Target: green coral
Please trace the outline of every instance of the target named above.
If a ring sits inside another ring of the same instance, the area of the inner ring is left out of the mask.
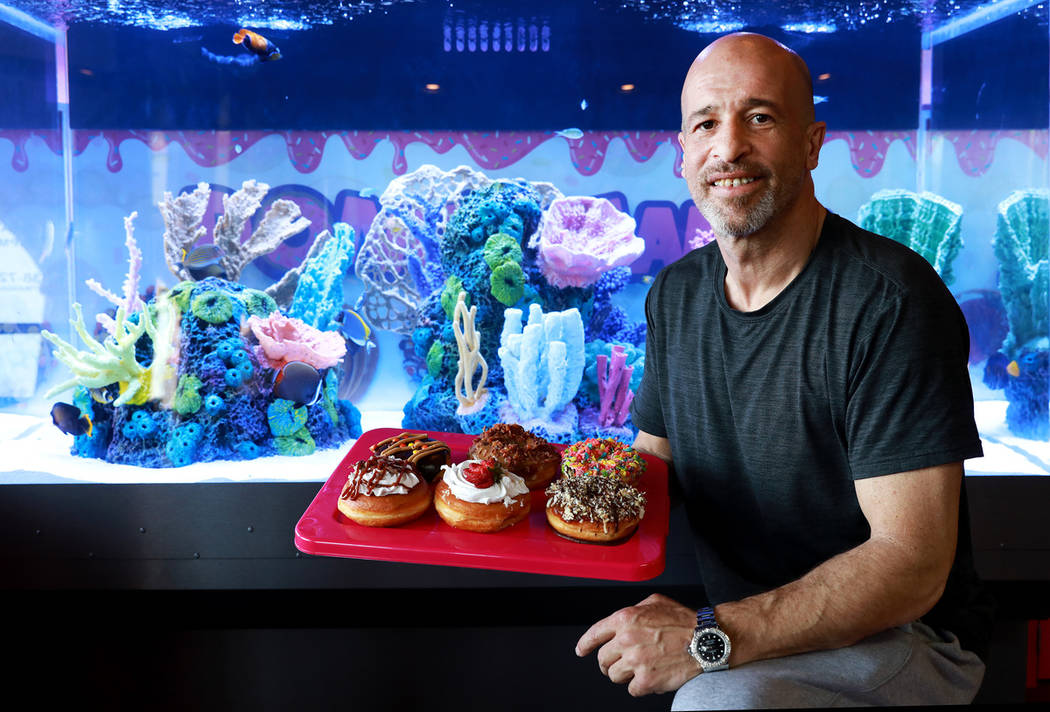
[[[434,341],[428,350],[426,357],[427,370],[431,376],[436,378],[441,371],[443,365],[445,353],[444,345],[439,341]]]
[[[876,192],[872,197],[871,201],[861,207],[858,214],[858,223],[865,229],[890,238],[907,246],[924,257],[935,269],[945,284],[951,284],[954,280],[952,265],[963,244],[961,234],[962,207],[940,196],[930,192],[917,193],[900,189],[889,189]]]
[[[999,288],[1007,314],[1010,330],[1001,350],[1009,355],[1033,339],[1046,336],[1049,327],[1047,304],[1050,297],[1050,270],[1048,266],[1048,243],[1047,236],[1050,231],[1050,193],[1045,191],[1021,190],[1011,194],[999,205],[996,236],[993,247],[999,266]]]
[[[455,275],[450,275],[446,280],[445,284],[440,296],[440,302],[447,319],[452,320],[459,292],[463,290],[463,282],[461,278]],[[468,292],[467,298],[469,307],[470,296]]]
[[[199,391],[203,384],[199,378],[192,374],[184,374],[178,381],[172,406],[175,411],[181,415],[190,415],[199,411],[203,402]]]
[[[267,407],[267,417],[270,430],[273,435],[280,437],[286,437],[291,436],[305,426],[308,416],[307,407],[296,408],[291,400],[277,398]]]
[[[484,246],[484,258],[490,269],[494,269],[506,261],[512,261],[520,265],[524,256],[520,245],[516,239],[505,233],[495,233],[489,237]]]
[[[493,269],[490,277],[491,293],[498,301],[507,306],[512,306],[518,302],[524,294],[525,276],[521,266],[513,261],[507,261]]]
[[[169,297],[178,307],[181,312],[185,312],[189,310],[190,299],[193,288],[196,283],[192,281],[183,281],[173,287],[169,293]]]
[[[233,317],[233,304],[229,297],[217,291],[206,291],[193,298],[191,305],[191,310],[196,317],[204,321],[214,324],[220,324],[225,323]]]
[[[325,411],[334,425],[339,424],[339,416],[335,403],[338,397],[338,378],[334,369],[329,369],[325,376],[322,403]]]
[[[294,456],[304,456],[312,454],[316,449],[316,444],[313,438],[307,429],[304,427],[289,436],[279,436],[274,438],[274,446],[279,455]]]
[[[239,297],[249,315],[253,315],[261,318],[265,318],[278,309],[276,302],[271,296],[262,291],[250,288],[246,288],[243,292],[240,293]]]

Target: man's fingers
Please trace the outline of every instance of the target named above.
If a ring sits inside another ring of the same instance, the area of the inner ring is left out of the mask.
[[[606,618],[592,625],[581,637],[576,645],[575,651],[578,656],[582,657],[588,655],[595,649],[613,638],[616,633],[616,627],[609,622],[610,618]]]

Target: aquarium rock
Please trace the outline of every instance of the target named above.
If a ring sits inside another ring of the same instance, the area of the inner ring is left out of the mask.
[[[322,331],[336,330],[340,327],[337,318],[343,310],[344,299],[343,280],[353,260],[354,252],[354,230],[346,223],[333,224],[334,236],[326,241],[317,255],[309,258],[301,265],[301,271],[291,304],[287,312],[289,316],[302,320],[306,324]]]

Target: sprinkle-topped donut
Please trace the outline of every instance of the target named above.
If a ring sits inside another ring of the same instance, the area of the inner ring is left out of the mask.
[[[636,484],[646,470],[646,463],[639,453],[632,448],[613,438],[590,438],[570,445],[562,452],[562,469],[564,474],[571,476],[583,476],[587,475],[613,477],[632,485]]]

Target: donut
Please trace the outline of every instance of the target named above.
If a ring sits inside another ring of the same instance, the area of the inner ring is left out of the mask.
[[[548,496],[546,508],[547,521],[557,534],[571,540],[586,543],[615,544],[623,542],[635,532],[645,512],[645,496],[632,486],[612,477],[582,476],[560,478],[551,484],[545,491]]]
[[[531,501],[530,492],[523,479],[491,461],[469,460],[445,467],[442,478],[436,485],[434,497],[435,508],[440,518],[454,528],[477,532],[495,532],[510,527],[526,518],[530,511]]]
[[[427,510],[431,502],[430,487],[427,482],[419,477],[411,464],[396,457],[373,456],[353,464],[337,502],[338,509],[341,513],[358,524],[375,527],[395,526],[415,520]]]
[[[441,467],[451,463],[451,451],[446,443],[431,438],[424,433],[404,432],[398,435],[379,441],[370,447],[371,452],[378,455],[399,457],[412,464],[421,476],[431,483],[441,475]]]
[[[485,429],[473,442],[469,450],[469,456],[474,459],[489,460],[497,462],[507,469],[523,478],[530,490],[541,489],[557,476],[561,465],[561,454],[551,443],[516,424],[498,423]]]
[[[570,445],[562,452],[562,473],[571,476],[597,475],[616,478],[627,484],[634,485],[639,481],[646,468],[646,462],[636,450],[613,438],[590,438]]]

